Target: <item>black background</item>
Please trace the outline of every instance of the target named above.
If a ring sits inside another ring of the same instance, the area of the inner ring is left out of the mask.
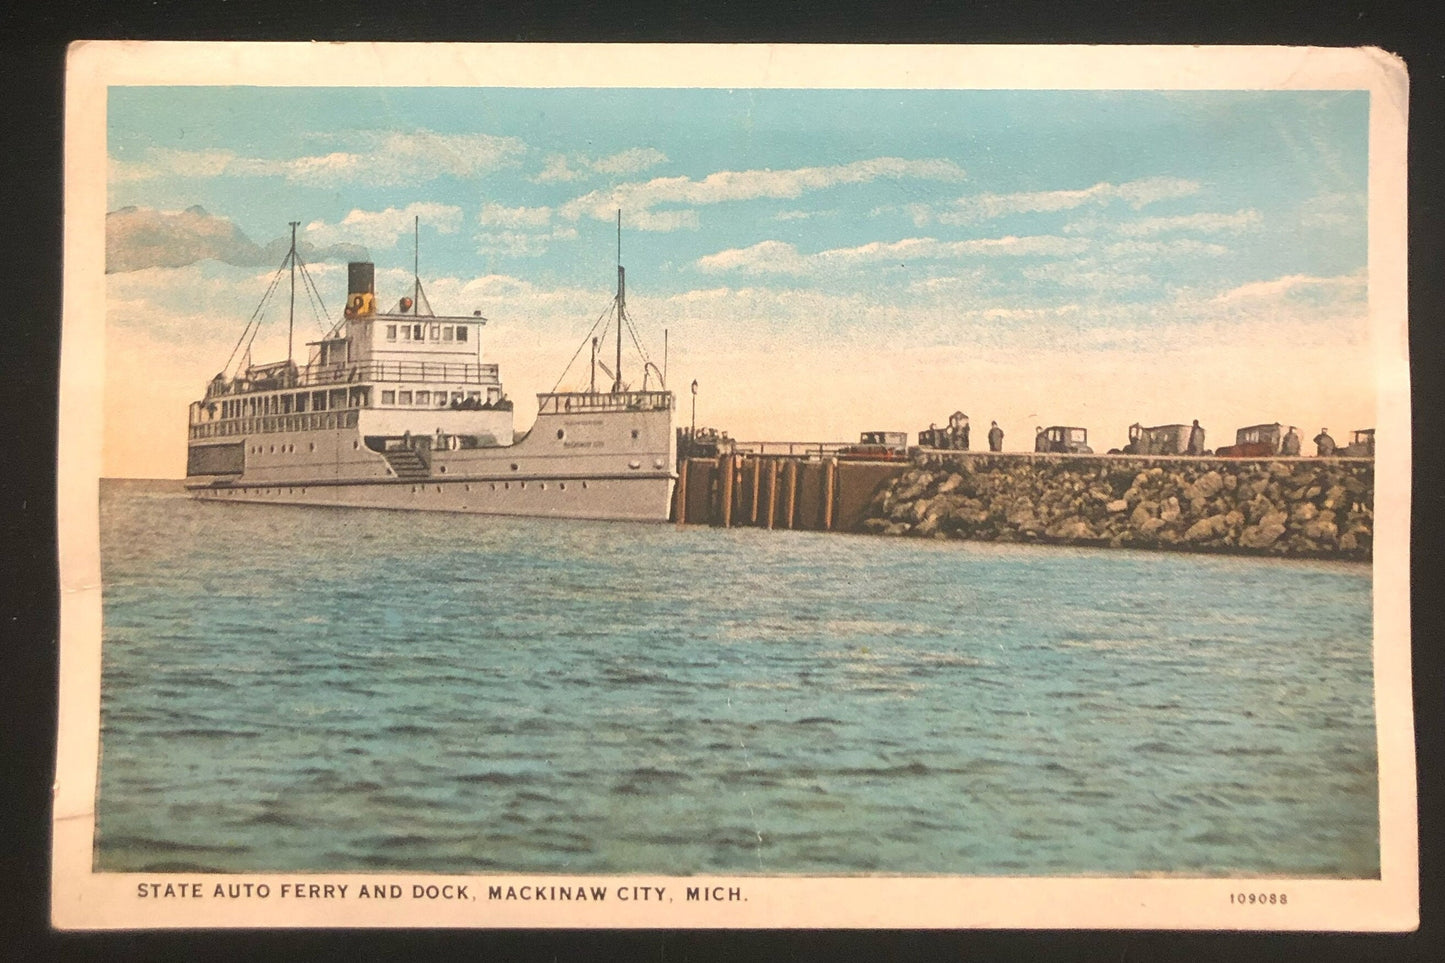
[[[1445,686],[1440,656],[1441,607],[1437,601],[1445,438],[1440,404],[1442,265],[1440,240],[1441,136],[1445,67],[1438,11],[1426,2],[1381,4],[1314,2],[1245,3],[1153,2],[802,3],[717,0],[707,3],[521,2],[503,5],[429,0],[332,2],[328,6],[227,0],[84,3],[12,1],[0,10],[0,165],[0,614],[0,959],[294,958],[363,960],[462,955],[486,959],[1015,959],[1445,960],[1441,906],[1441,707]],[[1410,73],[1410,309],[1415,431],[1413,563],[1415,689],[1421,826],[1421,930],[1401,935],[1098,932],[765,932],[263,931],[70,934],[48,928],[49,788],[53,775],[57,666],[57,591],[54,472],[61,291],[61,160],[65,45],[75,39],[906,43],[1142,43],[1375,45],[1405,57]]]

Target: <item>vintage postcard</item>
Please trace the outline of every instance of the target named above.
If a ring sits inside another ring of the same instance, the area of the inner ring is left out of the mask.
[[[67,83],[66,246],[59,479],[62,596],[61,717],[54,805],[53,922],[63,929],[277,926],[1414,929],[1419,915],[1408,599],[1410,420],[1406,356],[1405,66],[1375,49],[83,43],[71,48]]]

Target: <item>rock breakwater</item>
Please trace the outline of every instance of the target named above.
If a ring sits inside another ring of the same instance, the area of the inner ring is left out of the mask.
[[[868,506],[860,529],[880,534],[1006,542],[1023,542],[1231,553],[1306,558],[1370,559],[1373,549],[1373,462],[1366,459],[1289,459],[1257,460],[1105,456],[956,454],[926,454],[879,490]]]

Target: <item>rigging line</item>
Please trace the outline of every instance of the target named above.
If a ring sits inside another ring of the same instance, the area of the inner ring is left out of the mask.
[[[609,303],[608,307],[600,314],[566,366],[549,393],[555,393],[557,388],[570,370],[572,365],[580,354],[581,350],[589,344],[592,336],[603,319],[611,314],[613,305]]]
[[[626,321],[627,327],[634,345],[645,364],[651,364],[650,358],[647,352],[641,343],[639,335],[630,317],[624,311],[623,316]]]
[[[234,360],[242,342],[246,339],[246,335],[252,324],[256,322],[266,303],[278,284],[281,276],[285,269],[289,255],[284,259],[273,278],[267,290],[263,295],[252,315],[248,320],[237,342],[223,367],[223,371],[228,370],[232,360]]]
[[[322,298],[314,280],[307,269],[305,263],[301,262],[301,270],[303,279],[310,292],[314,292],[316,300],[320,308],[320,314],[322,318],[329,317]],[[324,323],[322,326],[324,331]]]

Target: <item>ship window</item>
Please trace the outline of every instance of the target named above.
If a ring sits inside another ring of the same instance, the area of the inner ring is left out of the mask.
[[[402,325],[401,327],[402,341],[411,341],[412,328],[411,325]]]
[[[468,327],[465,325],[458,325],[456,328],[456,340],[459,342],[464,342],[468,340]]]
[[[441,336],[441,326],[436,324],[431,325],[430,336],[432,340],[440,340]]]
[[[415,324],[413,327],[413,334],[412,336],[413,340],[420,341],[424,339],[424,325],[420,324]]]
[[[431,402],[431,391],[417,391],[415,394],[415,402],[419,405],[429,405]]]
[[[445,407],[447,403],[445,392],[437,392],[435,398],[435,403],[437,407]]]
[[[323,411],[327,409],[326,398],[326,393],[322,391],[312,393],[312,411]]]
[[[410,391],[400,391],[398,395],[398,403],[401,405],[411,405],[413,402],[413,393]]]
[[[448,325],[442,327],[442,341],[454,341],[454,330],[453,326]]]
[[[386,325],[386,340],[392,342],[397,341],[397,324]]]
[[[396,392],[384,390],[381,394],[381,400],[383,405],[394,405],[396,401]]]

